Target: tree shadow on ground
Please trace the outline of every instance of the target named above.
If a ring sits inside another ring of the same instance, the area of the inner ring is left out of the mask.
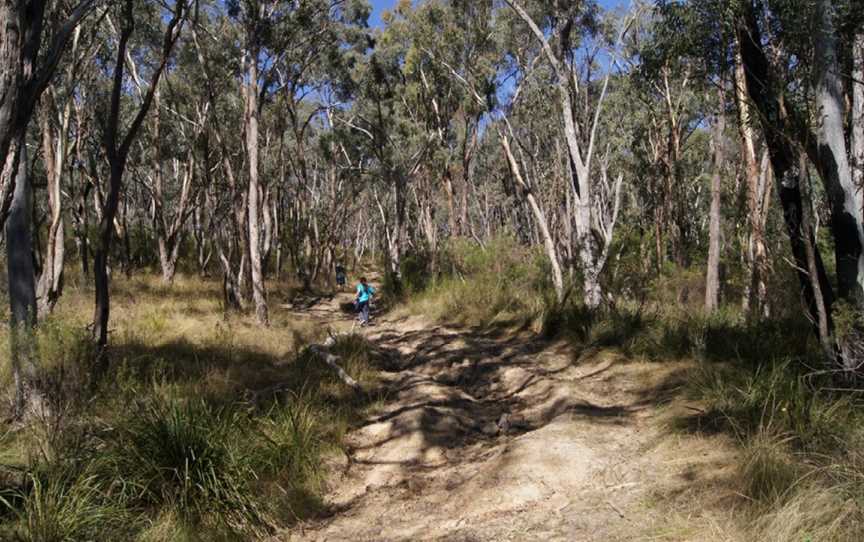
[[[371,376],[363,393],[356,393],[340,381],[333,371],[317,355],[303,348],[278,355],[252,346],[234,344],[230,338],[202,345],[182,337],[155,345],[133,338],[110,347],[110,372],[102,377],[103,385],[140,387],[158,385],[184,389],[183,395],[196,396],[214,406],[225,406],[241,403],[257,411],[265,411],[275,403],[290,401],[302,394],[314,392],[321,400],[335,408],[358,415],[369,405],[380,400],[383,392]],[[361,343],[352,344],[353,335],[339,341],[331,350],[345,360],[345,370],[356,373],[371,374],[387,364],[386,353]]]
[[[386,330],[377,337],[377,345],[387,353],[388,365],[384,368],[394,375],[388,387],[388,396],[395,401],[384,406],[383,411],[361,423],[377,437],[351,446],[352,462],[370,468],[383,465],[396,466],[407,481],[420,477],[439,466],[423,459],[436,449],[442,452],[449,466],[471,462],[495,445],[543,428],[563,416],[599,428],[630,425],[639,411],[666,403],[678,393],[680,377],[642,388],[633,400],[611,396],[606,400],[566,392],[570,389],[557,384],[602,378],[617,361],[590,367],[578,377],[569,373],[578,368],[571,352],[558,341],[551,341],[511,328],[480,328],[452,329],[441,325],[425,329],[408,331]],[[396,456],[386,448],[400,449],[399,441],[423,442],[406,457]],[[452,490],[466,481],[448,481]],[[354,505],[355,501],[338,509],[342,512]]]

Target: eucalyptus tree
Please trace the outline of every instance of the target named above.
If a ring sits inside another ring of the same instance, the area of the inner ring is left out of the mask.
[[[99,40],[95,39],[97,24],[75,27],[71,41],[69,57],[62,67],[62,75],[48,85],[41,98],[39,112],[39,130],[41,134],[42,161],[46,178],[48,227],[46,238],[45,255],[36,289],[40,316],[52,312],[62,293],[66,256],[65,252],[66,232],[64,215],[69,205],[65,194],[70,193],[76,167],[76,153],[79,157],[86,128],[81,124],[78,109],[87,103],[80,91],[81,85],[86,83],[97,55],[102,46]]]
[[[496,72],[500,61],[500,49],[495,30],[493,5],[485,2],[464,2],[456,0],[434,0],[421,3],[406,16],[407,29],[403,37],[407,49],[405,70],[411,92],[409,98],[415,100],[428,130],[436,136],[429,158],[434,162],[430,170],[444,191],[447,214],[447,231],[452,236],[474,236],[470,222],[469,196],[473,188],[474,162],[478,153],[481,123],[495,105],[489,101],[494,97]],[[429,202],[424,204],[427,214],[432,210]],[[480,93],[481,100],[475,99],[474,92]],[[439,36],[448,36],[442,41]]]
[[[226,3],[228,18],[236,23],[237,37],[239,68],[236,73],[243,107],[243,142],[246,183],[241,206],[245,215],[243,254],[249,265],[252,298],[258,323],[267,324],[268,318],[264,272],[268,245],[272,240],[273,215],[271,187],[262,176],[262,166],[267,161],[262,152],[274,148],[261,149],[261,134],[265,132],[265,146],[273,142],[281,142],[274,147],[284,149],[284,129],[276,123],[276,129],[269,132],[262,113],[264,106],[281,99],[294,133],[295,153],[293,159],[295,177],[304,182],[309,178],[304,147],[306,140],[305,130],[314,114],[301,118],[299,107],[303,95],[318,84],[315,70],[339,56],[344,37],[340,32],[344,26],[365,19],[369,9],[365,2],[334,0],[299,2],[279,0],[233,0]]]
[[[389,278],[397,291],[401,286],[401,263],[408,244],[408,227],[409,183],[416,178],[427,161],[438,134],[428,131],[417,100],[409,100],[412,83],[406,76],[408,49],[402,35],[407,29],[406,17],[409,7],[402,5],[390,18],[384,30],[378,35],[365,63],[359,64],[355,73],[357,93],[350,119],[344,121],[363,136],[358,140],[362,145],[362,152],[371,158],[366,170],[381,182],[371,182],[369,189],[380,216],[387,248]],[[385,192],[381,193],[382,184]]]
[[[136,0],[124,0],[117,8],[118,27],[113,61],[111,83],[102,126],[105,153],[109,166],[109,174],[106,195],[102,205],[97,244],[94,257],[95,303],[93,329],[93,335],[101,352],[107,344],[110,303],[108,260],[114,235],[114,224],[123,188],[123,178],[129,154],[153,102],[159,85],[159,81],[171,58],[171,54],[187,16],[187,0],[177,0],[170,5],[170,11],[166,21],[161,6],[135,4]],[[130,79],[127,73],[127,56],[152,53],[152,64],[149,66],[146,87],[138,99],[124,99],[124,90],[130,87]],[[157,28],[162,39],[133,41],[136,26],[146,22]]]
[[[306,281],[314,281],[335,257],[337,239],[345,233],[346,217],[359,184],[353,182],[359,160],[348,153],[335,117],[349,107],[355,91],[350,71],[354,65],[362,61],[368,45],[366,23],[370,9],[366,1],[320,0],[303,4],[303,11],[294,12],[291,24],[286,28],[280,62],[275,68],[272,85],[266,92],[273,102],[269,124],[272,136],[267,164],[271,181],[264,192],[270,202],[271,211],[263,216],[271,247],[275,242],[278,255],[285,244],[295,269]]]
[[[230,15],[220,9],[220,4],[208,5],[210,9],[201,8],[189,30],[197,64],[200,86],[207,99],[210,112],[208,127],[202,134],[202,171],[206,188],[203,200],[208,216],[214,218],[221,227],[214,227],[213,243],[215,255],[222,269],[225,308],[244,309],[247,304],[248,264],[247,189],[241,185],[242,135],[229,128],[242,124],[242,103],[236,93],[236,78],[240,68],[238,55],[235,49],[238,42]],[[216,167],[211,167],[211,159],[215,161]],[[216,175],[216,169],[221,169],[221,175]]]
[[[5,227],[10,309],[10,359],[15,382],[15,414],[19,416],[48,407],[47,395],[32,335],[37,318],[37,302],[32,250],[33,245],[32,216],[32,190],[26,146],[28,126],[41,95],[50,83],[76,27],[95,7],[97,0],[84,0],[74,5],[54,4],[40,0],[13,0],[0,4],[0,119],[0,224]]]
[[[830,2],[737,0],[724,8],[712,2],[696,1],[684,4],[662,2],[660,6],[665,21],[687,46],[690,56],[714,59],[717,66],[739,64],[736,88],[740,124],[750,116],[757,117],[774,175],[803,296],[813,322],[826,321],[819,335],[833,334],[832,309],[835,294],[805,218],[801,189],[806,181],[810,162],[819,174],[830,213],[829,224],[834,243],[838,291],[841,298],[857,307],[861,304],[861,267],[864,262],[861,195],[853,180],[855,157],[855,119],[848,114],[854,111],[855,85],[840,83],[845,73],[849,82],[854,63],[856,25],[846,25],[845,16],[860,11],[859,3],[842,1]],[[759,195],[766,188],[755,183],[755,156],[746,133],[742,138],[748,157],[750,209],[756,209],[761,205]]]
[[[276,44],[281,37],[280,26],[290,18],[292,10],[299,8],[298,3],[260,0],[234,0],[228,3],[229,14],[235,17],[241,28],[239,85],[243,106],[243,129],[247,182],[245,198],[246,204],[246,229],[248,258],[253,299],[257,322],[265,325],[269,323],[269,318],[263,270],[260,224],[261,218],[261,190],[259,174],[259,140],[260,132],[259,121],[263,104],[260,99],[265,81],[269,78],[269,72],[278,62],[279,48]]]
[[[602,290],[599,278],[606,261],[618,212],[622,184],[620,180],[603,184],[598,177],[596,159],[597,131],[617,50],[632,21],[630,16],[625,17],[611,35],[609,71],[597,81],[590,78],[594,71],[580,64],[581,56],[576,53],[580,46],[600,37],[598,30],[599,14],[597,6],[592,3],[546,2],[523,2],[516,0],[504,0],[515,15],[516,32],[533,36],[539,51],[537,58],[545,62],[551,71],[551,81],[556,91],[562,132],[572,176],[573,216],[578,254],[583,284],[583,299],[586,305],[593,308],[598,306],[602,299]],[[559,300],[563,298],[563,285],[555,284]]]
[[[203,170],[210,167],[210,157],[204,141],[211,124],[211,102],[207,92],[201,92],[203,79],[193,43],[188,35],[177,44],[175,59],[159,85],[154,96],[153,112],[145,125],[146,135],[139,140],[141,162],[138,169],[142,171],[138,177],[146,194],[144,204],[149,210],[149,221],[154,232],[163,283],[172,284],[175,275],[182,245],[191,219],[197,211],[200,220],[202,210],[195,207],[206,204],[200,195],[207,177]],[[138,94],[146,90],[134,69],[133,77]],[[201,234],[197,229],[194,233],[202,243]],[[200,17],[191,24],[200,24]],[[130,66],[135,66],[134,61],[130,61]]]
[[[4,225],[14,189],[19,153],[29,123],[41,95],[51,80],[77,25],[93,11],[99,0],[84,0],[71,4],[64,2],[53,3],[46,0],[9,0],[0,4],[0,91],[0,187],[0,225]]]
[[[758,119],[754,117],[752,105],[748,97],[747,82],[744,68],[741,58],[740,47],[736,46],[734,58],[734,98],[746,186],[747,212],[750,226],[747,239],[747,247],[745,253],[749,275],[742,300],[742,305],[749,319],[759,315],[768,317],[769,312],[766,281],[768,273],[768,259],[766,237],[766,229],[771,197],[773,178],[769,165],[767,151],[761,149],[761,160],[757,152],[757,138],[753,126]]]

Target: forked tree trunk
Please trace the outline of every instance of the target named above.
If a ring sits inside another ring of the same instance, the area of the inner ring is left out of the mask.
[[[50,42],[50,48],[43,48],[44,36],[46,0],[3,0],[0,4],[0,163],[4,168],[0,175],[0,226],[4,225],[14,192],[13,184],[17,174],[17,158],[19,154],[13,143],[20,133],[25,133],[38,101],[55,71],[72,33],[82,18],[86,17],[97,0],[80,0],[68,13],[62,25],[57,26]]]
[[[65,251],[65,229],[62,214],[62,204],[61,185],[67,154],[65,138],[69,128],[70,107],[68,103],[61,118],[61,127],[56,137],[48,117],[50,113],[46,112],[42,119],[43,153],[47,179],[48,210],[51,221],[49,225],[45,260],[37,289],[37,296],[40,315],[46,315],[52,312],[62,292]],[[46,107],[49,111],[54,108]]]
[[[790,131],[788,119],[781,107],[779,96],[770,76],[768,60],[762,47],[761,34],[755,12],[749,3],[744,3],[745,8],[737,30],[737,36],[740,46],[742,62],[745,68],[748,95],[759,112],[772,165],[777,182],[777,187],[803,298],[806,304],[811,320],[815,323],[819,321],[819,309],[811,278],[807,254],[808,232],[802,231],[803,207],[800,187],[802,174],[796,149],[786,136]],[[817,281],[820,287],[820,295],[829,319],[829,327],[833,293],[820,255],[817,250],[814,255]]]
[[[99,370],[104,369],[107,361],[104,355],[108,340],[108,328],[110,309],[108,262],[122,185],[122,180],[129,151],[152,104],[157,87],[179,33],[184,14],[185,3],[179,1],[174,4],[174,12],[165,30],[161,53],[161,61],[151,76],[148,89],[125,135],[121,138],[119,131],[120,123],[121,96],[124,84],[124,71],[127,47],[134,30],[133,0],[126,0],[122,15],[123,19],[118,44],[112,80],[109,117],[106,121],[105,149],[109,165],[109,176],[108,191],[102,204],[97,246],[95,251],[94,266],[95,300],[94,307],[93,334],[99,353]]]
[[[517,0],[505,0],[506,4],[523,20],[540,44],[542,51],[552,68],[566,145],[574,174],[573,187],[575,197],[574,218],[580,261],[582,265],[585,304],[590,308],[597,308],[602,300],[602,291],[599,279],[612,238],[612,233],[617,215],[617,204],[620,193],[620,177],[614,189],[609,185],[599,186],[592,170],[598,125],[612,70],[608,71],[600,87],[599,95],[593,111],[586,111],[589,121],[582,125],[576,123],[581,116],[576,114],[577,101],[574,95],[573,83],[577,80],[578,75],[572,64],[572,55],[562,53],[550,43],[549,34],[540,28],[525,8]],[[555,3],[555,23],[552,34],[562,42],[569,41],[574,22],[572,14],[567,12],[564,4]],[[616,44],[620,44],[632,20],[626,19],[618,34]],[[615,201],[612,210],[609,205],[599,205],[599,200]],[[603,245],[596,241],[597,237],[603,237]]]

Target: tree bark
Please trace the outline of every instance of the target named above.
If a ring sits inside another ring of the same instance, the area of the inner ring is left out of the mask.
[[[852,75],[852,107],[851,122],[851,146],[853,185],[860,190],[864,185],[864,30],[860,30],[855,36],[852,51],[853,68]]]
[[[864,308],[864,214],[864,195],[854,183],[848,158],[844,126],[845,107],[836,46],[836,33],[833,23],[835,10],[830,0],[819,0],[816,8],[822,19],[816,23],[815,47],[816,57],[813,64],[816,69],[817,85],[817,101],[820,111],[820,121],[817,136],[818,148],[816,164],[825,186],[831,208],[831,230],[834,235],[839,296],[854,302],[858,308]]]
[[[0,79],[0,164],[4,165],[0,177],[0,227],[5,223],[14,191],[14,183],[17,176],[17,161],[19,154],[14,142],[20,133],[25,132],[39,99],[55,71],[72,33],[80,21],[89,14],[97,0],[81,0],[68,13],[62,25],[57,26],[49,41],[43,35],[46,6],[50,3],[45,0],[5,0],[0,3]],[[48,48],[43,48],[43,42],[50,42]]]
[[[800,188],[802,172],[798,163],[798,153],[787,135],[792,132],[788,119],[781,106],[781,102],[769,70],[768,60],[762,47],[762,37],[752,4],[745,2],[742,17],[739,21],[737,32],[746,79],[748,93],[759,113],[771,162],[777,181],[777,188],[802,294],[812,322],[816,323],[819,319],[817,302],[808,271],[809,265],[806,252],[807,232],[802,232],[803,207]],[[815,257],[816,275],[826,311],[830,317],[833,300],[833,293],[820,254],[816,250]]]
[[[0,161],[3,165],[3,169],[0,173],[0,225],[4,224],[13,196],[15,178],[18,172],[17,161],[20,154],[16,149],[10,149],[14,138],[21,98],[19,89],[22,85],[21,49],[25,30],[22,26],[24,14],[25,2],[20,0],[0,2],[0,76]]]
[[[55,135],[49,117],[54,108],[45,103],[46,111],[42,118],[43,155],[47,177],[48,209],[51,221],[49,225],[45,260],[37,289],[37,295],[40,315],[44,316],[52,312],[62,292],[64,262],[65,258],[65,229],[62,213],[62,201],[61,188],[67,153],[65,138],[69,128],[70,108],[68,103],[60,119],[60,131]]]
[[[14,159],[17,169],[14,193],[5,227],[8,280],[10,308],[10,346],[11,362],[15,384],[15,417],[24,416],[27,410],[39,413],[46,407],[39,384],[40,374],[35,343],[34,329],[37,321],[37,308],[32,250],[32,190],[27,169],[27,153],[23,133],[10,145],[17,150],[19,156]],[[14,160],[11,156],[6,157],[7,162]]]
[[[722,171],[724,162],[725,98],[722,83],[719,92],[719,110],[714,121],[712,133],[712,143],[714,154],[714,161],[711,182],[711,198],[709,218],[709,241],[705,296],[705,310],[709,313],[717,309],[719,301],[720,279],[721,225],[721,193]]]
[[[764,175],[757,162],[752,126],[753,120],[747,95],[747,84],[739,46],[736,50],[735,77],[735,95],[739,134],[741,138],[747,188],[747,204],[750,228],[746,253],[749,277],[744,298],[744,309],[749,320],[761,314],[767,317],[767,289],[765,281],[767,273],[767,252],[764,233],[766,222],[767,208],[765,204],[770,200],[765,196],[769,191],[770,175],[766,167]]]
[[[248,181],[247,211],[249,252],[253,299],[255,306],[256,319],[259,324],[268,325],[269,320],[262,266],[260,224],[260,209],[259,154],[258,143],[259,137],[258,76],[258,61],[256,48],[252,47],[246,54],[246,80],[244,84],[245,120],[245,133],[249,180]]]
[[[401,267],[402,258],[404,253],[407,234],[406,215],[406,182],[401,173],[397,172],[390,172],[394,179],[390,182],[393,188],[393,192],[395,211],[395,217],[389,237],[389,264],[392,284],[397,292],[401,291],[402,282]]]

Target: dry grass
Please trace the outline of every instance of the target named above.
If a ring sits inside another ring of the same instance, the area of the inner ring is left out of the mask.
[[[561,306],[549,302],[548,286],[541,281],[543,268],[523,264],[528,259],[503,247],[487,252],[461,247],[456,253],[455,271],[428,283],[425,289],[414,292],[403,310],[458,324],[485,325],[517,316],[542,322],[538,327],[547,337],[564,338],[588,351],[608,349],[627,360],[656,363],[685,360],[690,368],[683,389],[698,407],[672,408],[663,418],[669,429],[704,436],[721,434],[740,445],[738,459],[729,459],[737,470],[717,492],[725,495],[724,506],[734,506],[742,519],[740,527],[745,539],[779,541],[827,541],[850,542],[864,539],[864,421],[860,414],[860,394],[827,391],[831,383],[813,375],[809,367],[820,367],[820,356],[808,322],[790,316],[749,323],[731,306],[711,316],[704,315],[687,292],[697,291],[695,272],[678,279],[685,287],[676,291],[668,281],[658,280],[658,291],[647,290],[644,302],[622,302],[593,312],[574,302]],[[653,534],[659,540],[704,539],[708,535],[689,531],[689,504],[678,529]],[[494,267],[495,262],[508,262],[514,255],[523,265],[508,264],[508,273]],[[698,494],[693,509],[708,505],[704,494]]]
[[[219,282],[180,277],[168,288],[155,276],[114,277],[108,373],[98,381],[91,380],[93,352],[87,328],[92,316],[92,292],[85,286],[69,286],[54,315],[39,324],[38,349],[46,374],[56,383],[57,408],[48,420],[35,420],[25,427],[7,426],[0,435],[0,511],[0,539],[43,540],[93,539],[184,540],[248,539],[322,510],[323,457],[339,451],[344,433],[376,399],[371,396],[358,397],[337,380],[323,363],[305,350],[306,343],[323,338],[327,326],[279,307],[291,293],[291,284],[271,285],[271,326],[262,329],[250,316],[222,311]],[[374,387],[373,354],[365,340],[348,337],[335,346],[344,359],[345,369],[367,387]],[[77,517],[86,509],[121,520],[129,530],[120,536],[116,521],[89,522]],[[66,495],[81,496],[77,501],[63,500]]]

